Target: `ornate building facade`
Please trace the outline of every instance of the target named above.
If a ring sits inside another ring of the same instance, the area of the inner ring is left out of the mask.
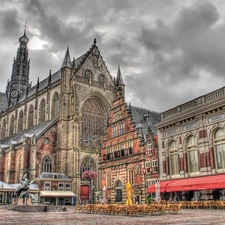
[[[225,171],[225,111],[225,87],[219,89],[161,113],[161,122],[157,125],[159,142],[159,155],[161,171],[160,175],[161,183],[161,191],[171,193],[171,198],[175,193],[179,200],[184,199],[192,200],[199,199],[220,199],[224,198],[225,183],[224,185]]]
[[[116,87],[114,94],[113,102],[107,127],[107,133],[105,136],[100,158],[99,161],[99,175],[101,183],[101,190],[105,187],[107,188],[107,199],[112,202],[125,202],[127,198],[126,193],[126,185],[128,181],[131,183],[132,189],[132,194],[139,203],[144,203],[146,195],[146,188],[148,184],[155,182],[158,178],[158,157],[157,134],[155,124],[160,121],[160,117],[158,113],[126,104],[125,99],[125,86],[122,77],[121,72],[119,67],[115,83]]]
[[[19,182],[24,173],[28,173],[28,179],[32,180],[39,176],[42,172],[65,173],[72,181],[71,189],[80,199],[82,190],[90,189],[89,182],[82,180],[81,173],[86,170],[98,170],[98,157],[113,99],[114,82],[100,53],[95,40],[89,50],[84,54],[76,59],[70,60],[70,53],[68,47],[61,67],[57,72],[53,73],[49,72],[45,79],[41,81],[37,80],[37,84],[32,87],[29,78],[30,61],[28,58],[28,44],[29,40],[25,30],[23,36],[19,38],[20,45],[13,63],[13,68],[11,78],[7,85],[5,93],[0,94],[0,166],[0,180],[9,183],[15,183]],[[89,199],[88,191],[82,193],[83,199]],[[98,181],[94,185],[97,191],[99,187]]]

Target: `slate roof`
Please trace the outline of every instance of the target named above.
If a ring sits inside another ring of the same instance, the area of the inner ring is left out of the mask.
[[[34,191],[38,191],[41,189],[39,189],[37,184],[30,184],[29,186],[29,190]],[[17,184],[9,184],[9,186],[10,186],[14,189],[15,189],[22,184],[18,183],[15,183]]]
[[[58,121],[56,120],[58,119],[52,119],[54,120],[49,120],[42,123],[34,126],[26,130],[24,130],[20,132],[9,137],[7,137],[0,142],[2,148],[5,148],[10,146],[10,144],[15,144],[22,143],[25,136],[34,136],[38,137],[41,135],[49,128]]]
[[[1,188],[4,189],[12,189],[13,192],[14,189],[11,185],[7,184],[4,182],[0,180],[0,190]]]
[[[63,61],[63,62],[62,66],[66,66],[70,67],[75,64],[75,70],[80,68],[83,63],[88,56],[95,47],[98,49],[96,45],[96,40],[95,40],[91,47],[87,52],[76,59],[72,63],[70,60],[69,49],[68,47]],[[29,89],[27,94],[21,95],[18,101],[19,103],[25,100],[26,98],[36,94],[37,90],[39,91],[44,89],[48,87],[49,83],[49,76],[48,76],[43,80],[41,81],[37,84],[33,86]],[[0,91],[0,113],[3,111],[7,110],[8,106],[7,105],[7,98],[5,93],[1,93]],[[56,82],[61,79],[61,69],[60,69],[50,76],[51,84],[52,84]],[[38,90],[37,88],[38,85]]]
[[[70,180],[70,178],[68,178],[65,174],[61,173],[53,173],[47,172],[43,172],[39,175],[41,176],[36,177],[38,178],[53,179],[53,175],[57,175],[58,177],[58,179],[66,179]]]
[[[160,113],[148,110],[149,109],[138,108],[140,107],[131,106],[131,110],[132,114],[133,122],[135,122],[136,126],[136,128],[142,128],[143,135],[146,135],[147,133],[148,128],[150,128],[153,133],[156,134],[157,134],[157,130],[155,126],[156,124],[160,122]]]

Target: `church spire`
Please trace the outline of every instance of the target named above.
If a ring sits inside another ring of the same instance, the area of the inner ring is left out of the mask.
[[[115,88],[114,93],[116,93],[120,92],[120,95],[124,97],[125,95],[125,84],[124,84],[120,68],[119,64],[118,67],[118,69],[116,79],[114,79]]]
[[[29,80],[30,60],[28,58],[28,51],[27,44],[29,43],[29,39],[26,35],[26,23],[25,25],[24,34],[18,40],[20,44],[20,45],[17,51],[17,55],[15,59],[14,57],[13,63],[13,67],[12,72],[11,79],[8,83],[6,88],[6,92],[8,101],[8,106],[12,106],[16,104],[18,99],[27,92],[27,89],[29,89],[31,85],[29,82]]]
[[[63,63],[61,68],[68,67],[68,68],[72,68],[72,65],[70,57],[69,47],[68,45],[67,49],[64,59]]]
[[[123,83],[122,73],[121,75],[120,65],[118,65],[118,69],[117,73],[116,82],[117,85],[121,85],[125,86],[124,81]]]

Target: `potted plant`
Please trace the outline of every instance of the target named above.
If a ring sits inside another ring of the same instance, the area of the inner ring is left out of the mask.
[[[146,198],[146,200],[147,204],[151,204],[152,199],[150,195],[149,194]]]

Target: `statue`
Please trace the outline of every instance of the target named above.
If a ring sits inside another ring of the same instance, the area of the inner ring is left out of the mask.
[[[34,181],[34,180],[31,182],[30,183],[28,179],[27,178],[27,174],[25,174],[22,178],[22,179],[19,186],[16,188],[15,193],[14,192],[15,197],[26,198],[24,197],[29,197],[29,192],[28,194],[29,186],[29,185],[33,183]]]

